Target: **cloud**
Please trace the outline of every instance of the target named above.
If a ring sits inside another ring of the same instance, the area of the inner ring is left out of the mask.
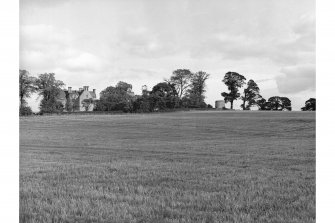
[[[235,60],[240,61],[252,59],[267,60],[276,63],[281,66],[295,65],[302,63],[315,63],[315,17],[312,13],[308,14],[302,15],[296,23],[289,28],[290,32],[283,37],[279,36],[277,37],[275,33],[262,36],[254,36],[242,30],[238,33],[234,32],[224,31],[207,33],[207,36],[198,44],[193,46],[191,50],[191,56],[194,58],[208,57],[209,56],[214,57],[219,56],[225,60]]]
[[[77,55],[67,58],[62,64],[64,68],[70,71],[100,71],[103,66],[103,64],[101,60],[96,56],[92,54],[85,52],[77,52]]]
[[[315,16],[312,14],[308,14],[301,16],[297,23],[296,23],[292,29],[293,31],[294,39],[290,41],[283,42],[281,45],[280,43],[278,47],[286,50],[279,53],[277,59],[280,60],[292,60],[293,66],[287,66],[283,67],[280,71],[283,75],[277,76],[276,81],[279,92],[284,93],[298,93],[306,91],[315,92],[316,78],[315,55]],[[291,63],[286,62],[287,65]]]
[[[55,49],[50,47],[58,47],[60,48],[68,46],[73,42],[74,38],[70,31],[64,29],[62,30],[56,30],[53,26],[49,25],[41,24],[34,25],[26,25],[20,27],[20,49],[27,48],[34,50],[44,50],[49,51]]]
[[[223,59],[237,60],[241,60],[251,58],[255,58],[264,57],[269,53],[267,52],[273,51],[273,47],[261,41],[247,36],[243,34],[238,35],[234,35],[221,32],[223,33],[215,33],[210,37],[204,41],[202,43],[200,47],[195,47],[192,53],[192,55],[196,57],[199,56],[205,56],[209,55],[214,56],[220,55]]]
[[[309,90],[310,91],[315,91],[316,75],[316,69],[314,64],[308,64],[306,65],[300,65],[287,67],[280,69],[283,74],[283,75],[276,77],[276,80],[279,92],[286,94],[287,93],[298,93],[300,92]]]
[[[255,80],[256,83],[260,83],[272,81],[274,80],[270,78],[267,78],[263,79]]]
[[[175,46],[172,41],[167,39],[163,38],[159,32],[156,33],[146,27],[129,27],[123,31],[119,33],[117,43],[118,41],[119,50],[123,52],[127,52],[128,54],[137,56],[151,58],[156,57],[162,57],[170,55],[177,52]]]
[[[76,37],[68,30],[57,29],[49,25],[37,24],[39,25],[33,25],[21,26],[20,33],[20,67],[28,69],[27,67],[33,70],[38,69],[38,70],[45,69],[44,72],[52,72],[59,68],[70,71],[100,71],[108,66],[108,64],[103,58],[76,47]]]
[[[285,40],[278,44],[277,48],[278,56],[275,58],[279,61],[287,61],[291,60],[296,63],[315,63],[315,45],[316,41],[315,20],[315,16],[312,14],[306,14],[301,16],[297,23],[292,27],[292,34],[293,38],[289,40]]]
[[[306,36],[306,35],[313,36],[315,39],[315,30],[316,26],[315,15],[312,13],[308,14],[305,14],[301,16],[300,16],[299,20],[293,28],[293,30],[297,35]]]
[[[69,3],[74,1],[76,0],[20,0],[20,7],[32,6],[49,7],[53,7],[57,5],[60,5],[65,3]]]

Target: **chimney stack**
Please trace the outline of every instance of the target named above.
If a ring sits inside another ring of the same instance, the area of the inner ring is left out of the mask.
[[[68,87],[68,93],[72,93],[72,87]]]
[[[96,89],[93,89],[93,93],[97,92],[96,91]]]
[[[90,86],[83,86],[84,90],[84,91],[88,91],[89,87]]]

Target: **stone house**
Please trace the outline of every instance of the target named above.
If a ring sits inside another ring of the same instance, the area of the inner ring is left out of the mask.
[[[89,91],[89,86],[84,86],[83,88],[79,88],[79,90],[72,90],[72,87],[68,87],[68,90],[62,90],[59,95],[58,97],[58,101],[60,101],[63,105],[65,109],[63,110],[68,111],[86,111],[86,109],[84,105],[83,106],[83,101],[86,99],[92,99],[93,102],[97,100],[96,95],[96,90],[94,89],[91,91]],[[94,107],[94,103],[92,103],[88,105],[88,111],[93,111]]]

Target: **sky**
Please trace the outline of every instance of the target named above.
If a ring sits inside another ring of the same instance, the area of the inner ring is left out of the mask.
[[[76,89],[85,85],[100,92],[108,86],[114,86],[119,81],[125,81],[133,85],[134,92],[140,95],[142,85],[146,85],[150,88],[171,76],[175,69],[188,69],[193,72],[202,71],[209,73],[210,77],[207,81],[206,102],[214,105],[215,100],[222,100],[221,92],[228,91],[222,80],[227,71],[234,71],[245,76],[247,80],[252,79],[259,85],[261,95],[267,99],[272,96],[284,96],[291,99],[293,110],[300,110],[306,100],[315,96],[316,73],[315,58],[315,1],[309,0],[149,0],[20,0],[20,69],[28,70],[33,77],[43,73],[56,73],[56,79],[62,80],[66,85]],[[28,102],[34,111],[38,110],[38,100],[35,95]],[[234,109],[240,109],[241,101],[234,101]]]

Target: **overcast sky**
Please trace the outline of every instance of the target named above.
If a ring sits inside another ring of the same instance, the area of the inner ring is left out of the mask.
[[[261,90],[261,95],[267,99],[271,96],[288,96],[292,101],[293,109],[299,110],[310,97],[315,97],[315,1],[311,0],[171,0],[45,0],[20,0],[20,69],[25,69],[35,76],[41,73],[50,72],[56,73],[56,78],[65,82],[66,87],[71,86],[75,89],[87,85],[99,92],[108,86],[114,85],[119,81],[125,81],[133,85],[135,93],[140,94],[141,85],[146,85],[150,88],[165,78],[169,78],[174,70],[184,68],[196,72],[201,70],[211,74],[207,83],[206,102],[214,105],[215,100],[222,100],[221,92],[227,90],[222,80],[226,72],[235,71],[257,82]],[[35,111],[39,103],[32,98],[29,102]],[[239,100],[234,107],[239,109]]]

